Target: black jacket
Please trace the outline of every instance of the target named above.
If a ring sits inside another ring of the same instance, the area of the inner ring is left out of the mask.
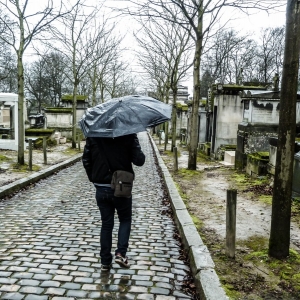
[[[122,170],[130,172],[134,174],[132,163],[138,166],[142,166],[145,161],[145,156],[142,151],[136,134],[132,134],[115,138],[87,138],[82,159],[83,165],[90,181],[94,183],[110,184],[112,177],[112,173],[117,170]]]

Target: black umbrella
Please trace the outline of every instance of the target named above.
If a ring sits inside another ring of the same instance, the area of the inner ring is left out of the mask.
[[[152,127],[170,120],[172,107],[151,97],[134,95],[119,98],[115,98],[91,108],[88,108],[79,123],[85,137],[116,137],[144,131],[149,127]]]

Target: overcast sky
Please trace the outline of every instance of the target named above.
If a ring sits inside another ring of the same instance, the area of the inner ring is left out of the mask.
[[[285,25],[285,8],[282,8],[282,11],[278,12],[273,11],[269,14],[264,11],[257,11],[249,15],[237,11],[233,12],[229,7],[227,10],[223,10],[222,18],[229,21],[225,27],[231,28],[237,31],[241,34],[248,34],[250,38],[254,39],[259,37],[261,28],[276,27]],[[124,17],[124,19],[120,21],[120,27],[121,32],[127,32],[127,36],[124,41],[124,45],[129,48],[128,53],[130,60],[133,73],[139,74],[139,68],[135,62],[133,52],[136,44],[132,35],[132,31],[135,29],[134,20]],[[193,87],[191,74],[190,78],[181,83],[188,86],[189,92],[192,96]],[[121,1],[108,0],[109,3],[116,3]]]
[[[225,11],[223,8],[222,20],[230,20],[226,27],[230,28],[230,27],[242,34],[248,34],[250,39],[251,38],[259,37],[261,28],[283,26],[285,23],[285,8],[283,8],[281,12],[272,12],[268,15],[266,12],[262,11],[252,14],[248,16],[238,11],[233,11],[228,8]],[[133,74],[139,74],[140,70],[134,58],[135,58],[134,51],[136,47],[136,44],[132,34],[136,27],[135,21],[127,16],[118,18],[118,29],[121,35],[126,34],[123,44],[128,50],[126,50],[124,56],[128,57]],[[114,0],[105,0],[105,6],[116,7],[121,8],[127,1]],[[29,0],[29,5],[35,7],[41,5],[43,0]],[[192,94],[192,79],[191,77],[185,82],[182,84],[188,85],[189,91]],[[25,58],[30,58],[32,54],[29,49],[25,54]],[[92,1],[91,4],[95,4],[94,0],[87,0]],[[35,2],[37,6],[33,6]]]

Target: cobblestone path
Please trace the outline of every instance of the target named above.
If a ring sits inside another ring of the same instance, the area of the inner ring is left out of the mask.
[[[31,300],[100,299],[153,299],[160,300],[193,299],[181,290],[181,283],[188,268],[179,257],[180,249],[173,237],[175,227],[172,220],[160,213],[163,207],[161,202],[163,194],[161,183],[154,161],[152,149],[146,132],[139,135],[142,147],[147,157],[145,165],[136,169],[136,178],[133,196],[133,222],[128,255],[131,265],[130,269],[122,269],[115,263],[109,274],[101,274],[100,268],[99,249],[100,215],[94,197],[94,187],[89,183],[84,170],[80,162],[20,192],[8,200],[0,202],[0,299]],[[116,217],[113,248],[116,248],[117,219]]]

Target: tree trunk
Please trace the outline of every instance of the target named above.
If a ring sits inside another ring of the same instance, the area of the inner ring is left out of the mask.
[[[105,89],[103,84],[101,84],[100,87],[100,103],[104,103],[104,91]]]
[[[192,170],[196,170],[197,162],[198,135],[198,114],[200,99],[200,67],[202,48],[202,18],[198,25],[198,37],[197,37],[195,53],[194,58],[193,84],[193,97],[191,117],[190,145],[189,147],[188,169]]]
[[[18,73],[17,77],[18,81],[18,116],[13,116],[18,119],[18,162],[21,166],[25,164],[24,155],[25,132],[24,119],[24,68],[23,64],[24,42],[24,25],[22,15],[19,8],[19,4],[17,3],[18,12],[19,16],[20,28],[20,41],[19,48],[17,52],[17,65]]]
[[[93,70],[92,85],[92,106],[95,106],[96,104],[96,95],[97,85],[96,83],[97,79],[96,68],[95,66]]]
[[[24,124],[24,71],[22,59],[23,49],[22,50],[20,46],[18,53],[18,61],[17,65],[18,71],[18,116],[13,116],[18,119],[18,162],[20,165],[24,165],[25,161],[24,160],[24,143],[25,139]]]
[[[164,151],[168,150],[167,149],[168,142],[169,136],[168,138],[169,132],[169,122],[166,122],[165,125],[165,136],[164,147]],[[165,103],[168,104],[169,104],[169,100],[170,88],[168,83],[166,86],[166,98]]]
[[[76,125],[77,119],[76,115],[77,101],[77,95],[78,85],[77,81],[75,81],[73,91],[73,95],[72,112],[72,148],[76,148],[76,141],[77,123]]]
[[[172,119],[171,117],[172,123],[172,139],[171,150],[173,153],[173,148],[176,147],[176,139],[177,123],[176,125],[177,117],[177,110],[176,106],[177,96],[177,88],[176,86],[173,90],[172,88],[173,93],[173,97],[172,114]]]
[[[92,106],[96,106],[96,88],[94,84],[93,83],[92,94]]]
[[[296,120],[297,83],[299,66],[300,36],[300,4],[298,0],[288,0],[286,14],[286,33],[285,42],[284,59],[281,88],[280,105],[280,111],[277,154],[275,171],[273,195],[271,228],[269,244],[269,255],[279,259],[289,256],[290,232],[291,204],[294,151],[295,140]]]

